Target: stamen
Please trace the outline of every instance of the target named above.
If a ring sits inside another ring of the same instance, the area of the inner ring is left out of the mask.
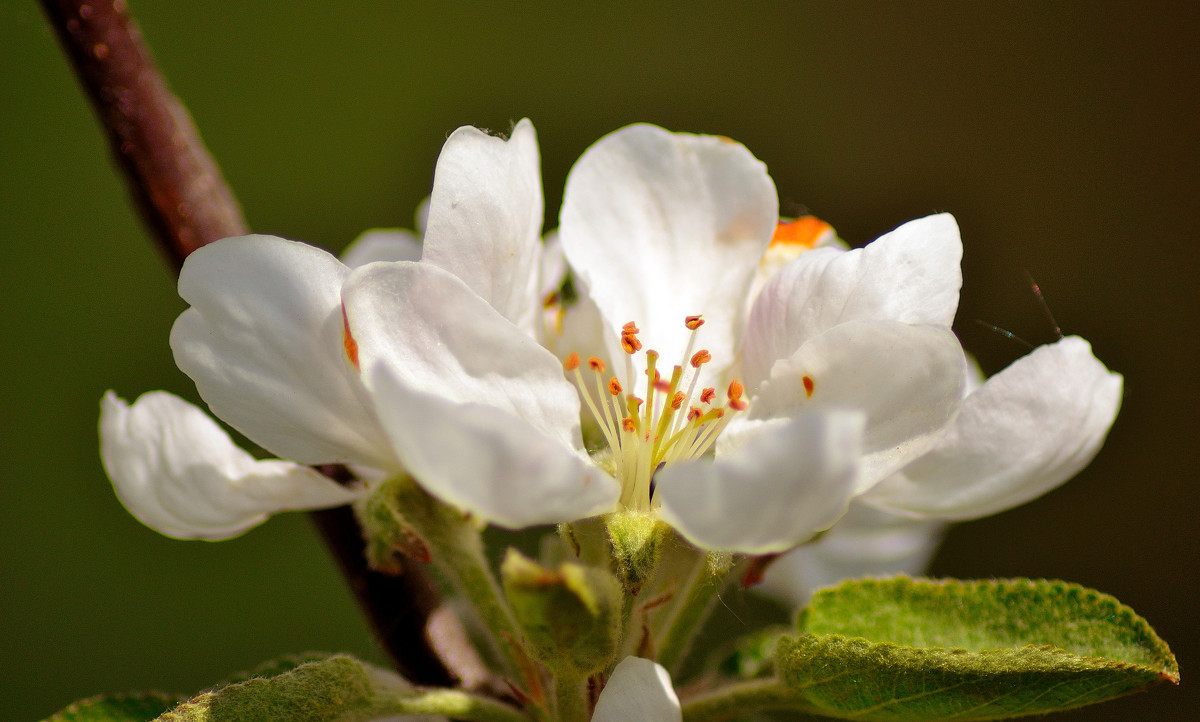
[[[627,354],[631,355],[641,349],[642,345],[636,334],[640,331],[632,321],[623,326],[622,331],[621,340],[622,348]]]
[[[813,394],[815,386],[813,379],[809,376],[805,375],[802,380],[803,386],[805,390],[807,398],[811,398]]]
[[[744,392],[744,386],[736,379],[731,381],[727,391],[728,405],[734,409],[740,411],[745,409],[749,404],[742,399]]]
[[[579,353],[572,353],[564,361],[564,369],[574,375],[584,402],[601,429],[611,451],[616,475],[622,484],[621,504],[643,510],[652,502],[654,473],[677,460],[694,459],[708,452],[733,413],[748,408],[743,385],[735,379],[727,388],[727,404],[716,407],[716,388],[705,387],[696,395],[703,365],[712,361],[712,354],[706,348],[693,353],[698,330],[705,322],[700,315],[686,317],[685,324],[690,333],[684,354],[673,365],[669,380],[659,366],[662,355],[655,349],[645,349],[645,398],[634,395],[642,386],[635,374],[633,356],[644,349],[636,322],[626,323],[621,329],[621,343],[624,354],[624,382],[618,374],[604,378],[608,365],[598,357],[587,357],[587,365],[596,376],[592,382],[584,382]]]

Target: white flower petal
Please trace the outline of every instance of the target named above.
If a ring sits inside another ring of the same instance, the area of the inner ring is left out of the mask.
[[[828,532],[812,543],[800,546],[771,563],[761,584],[754,589],[777,599],[790,607],[796,608],[806,605],[815,589],[836,584],[846,579],[889,576],[897,574],[919,575],[924,571],[937,548],[945,523],[894,515],[855,502],[850,504],[848,511]]]
[[[269,515],[280,511],[323,508],[351,503],[363,490],[344,487],[305,466],[278,460],[259,461],[234,445],[228,435],[200,409],[165,391],[145,393],[131,406],[110,391],[102,399],[100,424],[101,458],[120,501],[136,518],[163,534],[176,538],[223,539],[234,537],[265,521]]]
[[[751,389],[768,376],[775,361],[789,357],[803,342],[838,324],[853,320],[890,320],[904,323],[950,326],[956,311],[961,283],[962,246],[955,218],[948,214],[939,214],[911,221],[860,249],[844,252],[834,248],[819,249],[804,253],[770,279],[755,301],[746,332],[743,365],[744,381]]]
[[[868,415],[858,489],[861,493],[925,452],[937,441],[958,409],[966,376],[966,360],[956,337],[947,327],[915,326],[891,322],[854,321],[840,324],[808,341],[789,359],[778,362],[750,404],[750,418],[761,419],[790,415],[799,408],[828,406],[860,409]]]
[[[411,231],[403,229],[371,229],[361,234],[345,248],[341,256],[341,262],[349,268],[354,269],[372,262],[419,261],[422,254],[421,238]]]
[[[948,432],[930,452],[871,490],[862,500],[875,506],[948,519],[968,519],[995,513],[1026,502],[1053,489],[1080,471],[1097,454],[1120,407],[1123,385],[1122,375],[1111,372],[1095,358],[1087,341],[1074,335],[1038,348],[993,377],[964,401],[960,412]]]
[[[494,407],[475,403],[456,403],[432,394],[418,391],[399,379],[386,364],[376,364],[368,379],[378,403],[381,418],[401,459],[420,484],[434,496],[492,523],[514,529],[534,525],[571,521],[614,510],[619,496],[618,484],[569,448],[547,437],[518,417]]]
[[[682,722],[681,704],[673,689],[668,672],[660,665],[648,659],[631,656],[626,658],[617,665],[597,701],[591,722]]]
[[[569,449],[582,449],[579,426],[580,401],[574,386],[565,379],[561,362],[501,315],[457,277],[437,267],[424,263],[373,264],[356,270],[345,286],[343,296],[348,324],[358,347],[358,356],[364,379],[371,379],[375,365],[385,365],[409,387],[437,395],[451,402],[489,405],[519,417],[546,436]]]
[[[706,323],[699,331],[697,348],[708,348],[712,354],[711,373],[718,373],[732,362],[740,332],[745,299],[759,261],[771,238],[778,217],[775,187],[762,164],[742,146],[722,137],[675,134],[651,125],[633,125],[607,135],[586,151],[570,172],[565,189],[559,230],[566,257],[599,307],[606,322],[611,357],[620,359],[619,328],[631,320],[639,326],[643,342],[672,364],[682,355],[689,335],[683,320],[690,315],[703,315]]]
[[[544,211],[536,133],[527,118],[518,123],[507,142],[472,127],[462,127],[449,136],[438,159],[425,236],[423,260],[454,273],[505,317],[532,336],[539,320],[540,300],[538,290],[542,224]]]
[[[850,411],[829,410],[803,414],[783,425],[771,425],[751,437],[735,451],[714,461],[679,463],[665,467],[657,473],[654,499],[660,504],[660,516],[691,542],[703,548],[757,554],[787,550],[838,520],[853,494],[864,421],[862,413]]]
[[[192,306],[175,321],[170,340],[176,363],[193,380],[211,412],[275,455],[308,464],[352,462],[379,468],[394,468],[396,464],[370,407],[369,399],[344,351],[340,290],[349,270],[328,253],[307,245],[269,236],[248,236],[221,240],[197,250],[186,260],[179,278],[179,294]]]

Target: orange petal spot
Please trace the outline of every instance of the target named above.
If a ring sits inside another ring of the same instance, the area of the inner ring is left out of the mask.
[[[696,352],[691,358],[690,363],[693,368],[698,368],[712,359],[711,355],[706,349],[702,349]]]
[[[806,394],[806,398],[811,398],[815,387],[814,382],[812,378],[807,375],[803,377],[802,381]]]
[[[596,357],[593,356],[588,358],[588,363],[590,368],[598,373],[603,374],[606,368],[603,361]]]
[[[343,303],[342,307],[343,325],[343,344],[345,353],[348,359],[357,370],[361,370],[359,365],[358,348],[357,343],[351,334],[349,327],[348,320],[345,308]]]
[[[694,315],[685,317],[685,326],[690,330],[695,330],[704,324],[704,321],[700,315]]]
[[[778,223],[771,241],[772,246],[779,244],[799,246],[805,248],[813,248],[825,233],[833,233],[833,228],[827,223],[814,216],[806,215],[790,221],[782,221]]]
[[[576,352],[572,352],[564,361],[564,369],[567,371],[574,371],[580,366],[580,355]]]

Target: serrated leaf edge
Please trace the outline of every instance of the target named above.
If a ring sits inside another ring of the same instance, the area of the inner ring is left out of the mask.
[[[1087,602],[1111,604],[1120,621],[1127,623],[1142,636],[1152,642],[1154,652],[1166,662],[1164,669],[1104,658],[1081,655],[1046,644],[1073,657],[1141,668],[1152,671],[1162,679],[1178,686],[1180,679],[1177,660],[1167,644],[1155,631],[1148,621],[1128,605],[1111,595],[1077,583],[1054,579],[1021,577],[978,580],[962,580],[951,578],[910,577],[904,574],[891,577],[858,579],[845,583],[864,588],[896,588],[907,590],[933,586],[956,590],[994,590],[1003,591],[1034,587],[1062,594],[1063,598],[1076,598]],[[844,585],[839,585],[818,590],[808,606],[816,606],[821,597],[837,595]],[[795,622],[799,632],[809,634],[801,629],[808,608],[802,611]],[[909,647],[913,649],[932,649],[955,650],[960,648],[928,647]],[[871,644],[892,644],[863,639]],[[1021,647],[995,648],[1002,651]],[[845,636],[841,635],[812,635],[817,636]],[[903,648],[908,645],[892,645]],[[1038,647],[1043,645],[1022,645]],[[983,652],[974,652],[962,650],[974,654]]]

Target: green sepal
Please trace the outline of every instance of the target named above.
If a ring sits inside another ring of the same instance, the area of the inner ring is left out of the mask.
[[[42,722],[150,722],[185,699],[179,696],[155,692],[141,693],[103,695],[78,701],[47,718]]]
[[[636,596],[642,588],[655,574],[667,539],[671,533],[670,527],[660,521],[656,513],[627,510],[607,515],[604,520],[612,550],[614,566],[623,585],[629,594]]]
[[[395,489],[413,483],[407,478],[403,476],[387,481],[355,506],[356,515],[362,527],[366,543],[365,552],[370,568],[389,574],[399,574],[402,568],[397,556],[402,555],[427,564],[431,559],[429,544],[405,516],[398,502]]]
[[[1022,579],[970,582],[898,579],[852,581],[817,593],[796,623],[803,636],[780,638],[776,650],[776,664],[782,683],[802,701],[826,716],[860,720],[989,720],[1048,713],[1078,707],[1139,691],[1162,681],[1179,682],[1178,667],[1168,647],[1142,618],[1112,597],[1078,585],[1056,581]]]
[[[605,669],[615,657],[621,629],[622,596],[619,584],[606,570],[565,561],[555,570],[548,569],[510,548],[501,566],[502,583],[512,611],[523,631],[531,653],[553,670],[583,677]]]

